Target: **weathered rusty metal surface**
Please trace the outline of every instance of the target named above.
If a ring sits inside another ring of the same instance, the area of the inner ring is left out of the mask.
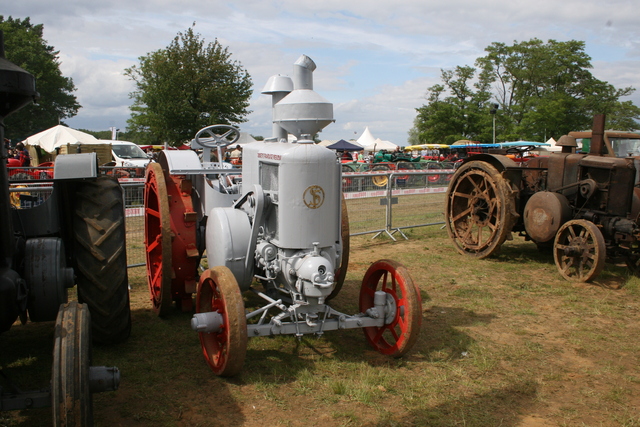
[[[562,276],[568,280],[573,281],[587,282],[598,276],[604,267],[606,256],[606,247],[604,238],[599,228],[592,222],[581,219],[566,222],[559,230],[554,243],[554,259],[557,267]]]
[[[555,236],[561,225],[571,219],[572,211],[567,198],[561,194],[550,192],[538,192],[531,197],[525,206],[523,218],[526,231],[529,236],[535,241],[541,243],[551,241]]]
[[[446,199],[445,220],[447,230],[457,249],[460,253],[479,258],[484,258],[496,252],[510,234],[513,227],[519,216],[516,210],[515,192],[511,188],[510,184],[494,166],[484,161],[471,161],[461,166],[454,175],[448,190]]]

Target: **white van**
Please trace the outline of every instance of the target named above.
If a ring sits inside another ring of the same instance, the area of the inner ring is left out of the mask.
[[[108,140],[99,140],[99,142],[104,144],[111,143],[113,160],[116,167],[139,167],[144,168],[148,164],[150,160],[146,153],[137,144],[128,141]]]

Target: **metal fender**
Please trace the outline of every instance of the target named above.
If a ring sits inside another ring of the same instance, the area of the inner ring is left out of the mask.
[[[245,268],[245,260],[251,239],[251,225],[247,213],[239,209],[229,208],[212,208],[207,221],[206,240],[208,267],[225,266],[232,272],[241,290],[248,290],[253,278],[253,264],[249,263],[250,268]]]
[[[94,178],[98,176],[98,165],[97,154],[93,152],[91,153],[83,153],[63,155],[58,155],[55,160],[54,167],[54,179],[66,179],[89,178]]]
[[[158,155],[158,163],[160,163],[163,169],[171,174],[185,174],[179,172],[183,170],[199,170],[203,168],[196,152],[192,150],[163,150]]]

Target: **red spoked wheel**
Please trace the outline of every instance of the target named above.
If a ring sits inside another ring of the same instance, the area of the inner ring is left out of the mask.
[[[168,196],[164,173],[161,166],[157,163],[150,163],[147,169],[145,184],[144,202],[145,222],[145,240],[147,275],[148,284],[154,311],[160,316],[165,315],[170,311],[172,301],[171,288],[172,255],[171,248],[171,227]]]
[[[172,300],[176,300],[183,312],[193,310],[192,294],[196,292],[197,280],[197,266],[200,256],[196,243],[197,213],[193,210],[192,191],[192,182],[181,175],[166,175],[160,163],[151,163],[148,169],[145,188],[145,233],[147,253],[147,269],[154,308],[160,316],[168,313]],[[168,301],[164,300],[166,288],[169,294]]]
[[[391,260],[379,260],[371,265],[364,276],[360,292],[359,302],[360,312],[365,313],[368,308],[374,307],[374,295],[376,291],[386,291],[388,302],[392,297],[396,309],[394,319],[388,319],[383,327],[368,327],[363,329],[367,341],[378,351],[383,354],[395,357],[400,357],[410,350],[418,338],[422,320],[421,311],[422,304],[419,291],[411,278],[407,269],[399,263]]]
[[[208,270],[201,275],[196,296],[196,313],[203,313],[216,311],[223,317],[222,324],[218,332],[200,332],[199,337],[205,359],[216,375],[228,377],[237,374],[242,368],[246,354],[247,344],[247,327],[242,296],[236,280],[229,268],[222,266],[217,266]]]

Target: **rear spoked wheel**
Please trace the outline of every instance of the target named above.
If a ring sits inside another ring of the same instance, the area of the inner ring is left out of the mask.
[[[518,217],[515,208],[515,197],[508,182],[495,167],[483,161],[470,161],[459,168],[454,175],[447,191],[445,213],[445,221],[448,233],[459,253],[479,258],[488,257],[497,251],[509,235]]]
[[[145,211],[145,240],[147,275],[147,279],[154,311],[160,316],[166,315],[170,311],[172,302],[171,287],[172,256],[171,239],[171,228],[168,195],[164,172],[160,164],[151,162],[148,167],[146,176],[144,201]]]

